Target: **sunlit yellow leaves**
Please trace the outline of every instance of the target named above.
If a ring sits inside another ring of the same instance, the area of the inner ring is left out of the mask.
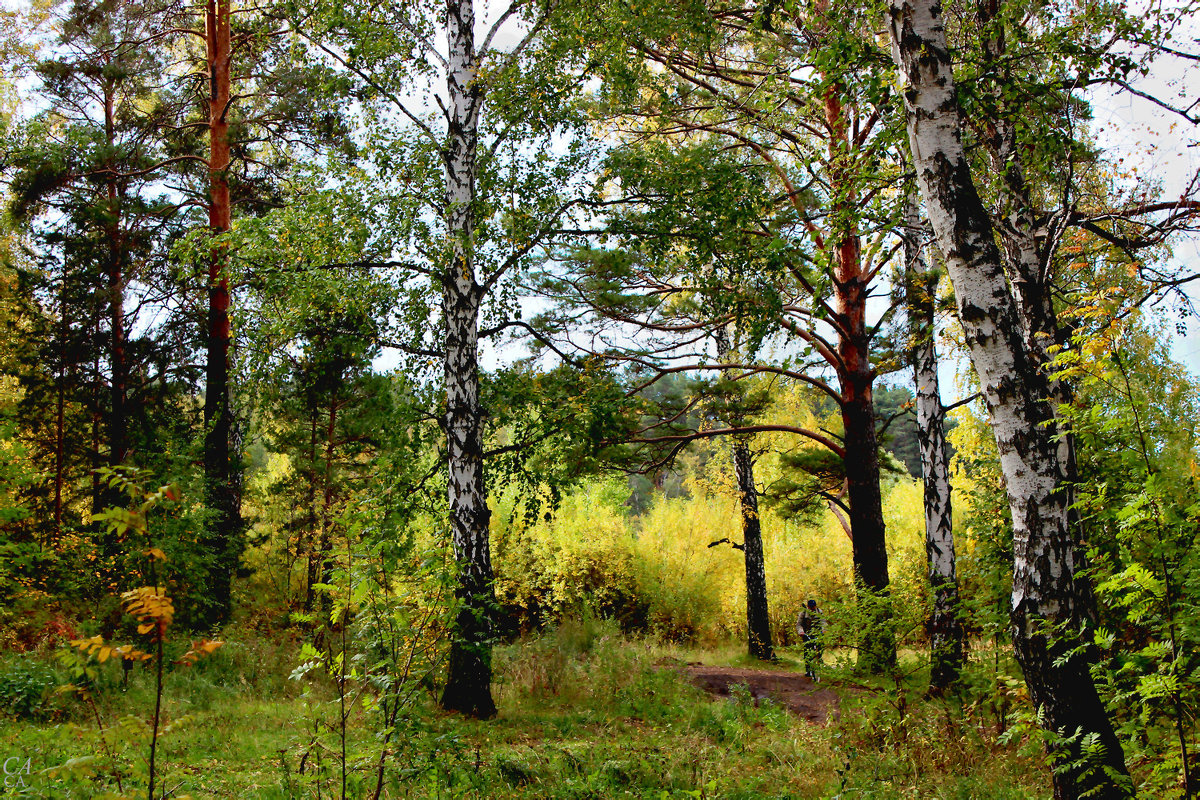
[[[112,656],[120,658],[125,661],[144,661],[149,660],[152,656],[148,653],[140,650],[130,645],[124,645],[112,648]]]
[[[101,636],[97,635],[86,639],[71,640],[68,644],[90,654],[95,652],[105,645]]]
[[[145,633],[157,626],[162,630],[171,623],[174,611],[171,599],[167,596],[163,587],[140,587],[122,594],[122,604],[127,612],[139,620],[139,632]]]
[[[186,653],[174,662],[186,666],[192,666],[199,658],[210,655],[223,645],[223,641],[213,640],[201,640],[194,643],[187,653]]]

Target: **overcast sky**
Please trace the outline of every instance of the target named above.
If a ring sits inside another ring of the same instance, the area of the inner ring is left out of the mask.
[[[1200,168],[1200,128],[1184,119],[1130,93],[1117,90],[1093,92],[1092,100],[1096,134],[1099,144],[1111,153],[1118,153],[1125,158],[1123,165],[1145,178],[1161,182],[1164,198],[1179,197]],[[1189,110],[1194,119],[1200,114],[1200,85],[1200,64],[1165,55],[1156,62],[1149,75],[1134,82],[1135,87],[1177,107]],[[1200,376],[1200,317],[1186,319],[1188,332],[1186,337],[1172,336],[1172,349],[1176,358],[1186,364],[1194,376]],[[1182,273],[1200,273],[1200,236],[1191,236],[1174,240],[1172,264]],[[1180,21],[1170,44],[1183,51],[1200,52],[1200,20],[1193,16]],[[1200,281],[1189,292],[1200,312],[1200,285]]]

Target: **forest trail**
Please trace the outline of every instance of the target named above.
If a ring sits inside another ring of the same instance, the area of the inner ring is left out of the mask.
[[[741,684],[748,686],[751,697],[755,699],[768,698],[803,718],[816,723],[823,723],[839,714],[839,697],[835,692],[796,672],[780,670],[721,667],[690,663],[681,668],[694,684],[714,696],[730,697],[730,686]]]

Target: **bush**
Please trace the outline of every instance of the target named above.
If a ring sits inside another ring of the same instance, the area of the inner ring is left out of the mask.
[[[50,651],[72,639],[81,637],[77,627],[47,596],[38,592],[29,592],[6,603],[0,601],[0,632],[0,650],[20,652]]]
[[[49,666],[28,658],[22,658],[0,668],[0,706],[6,714],[19,719],[44,719],[53,715],[56,709],[53,703],[53,692],[61,683],[59,676]]]

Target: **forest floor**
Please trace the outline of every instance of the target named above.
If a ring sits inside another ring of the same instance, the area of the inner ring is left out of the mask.
[[[515,800],[651,799],[866,798],[873,800],[1025,800],[1049,797],[1049,772],[1037,746],[1024,736],[999,738],[989,704],[927,700],[920,659],[907,659],[904,673],[884,681],[854,675],[846,656],[831,652],[818,685],[804,677],[798,653],[782,647],[778,664],[759,666],[736,643],[710,650],[623,637],[612,624],[586,623],[555,629],[496,648],[494,693],[501,713],[494,720],[474,721],[436,709],[436,688],[414,687],[413,704],[389,733],[364,695],[339,696],[336,682],[314,670],[297,678],[298,646],[282,632],[272,637],[243,628],[226,631],[226,646],[190,668],[172,670],[167,676],[156,774],[170,799],[307,800],[311,798],[511,798]],[[56,799],[145,797],[148,743],[155,700],[152,672],[138,669],[124,691],[116,668],[106,663],[86,703],[52,689],[66,678],[49,650],[38,653],[0,653],[0,691],[45,685],[45,707],[21,718],[0,708],[0,760],[30,771],[12,776],[0,795]]]
[[[835,691],[793,671],[783,670],[712,666],[693,662],[683,666],[682,670],[694,684],[711,695],[737,699],[734,690],[742,685],[756,705],[763,699],[769,699],[809,722],[821,724],[839,716],[840,697]]]

